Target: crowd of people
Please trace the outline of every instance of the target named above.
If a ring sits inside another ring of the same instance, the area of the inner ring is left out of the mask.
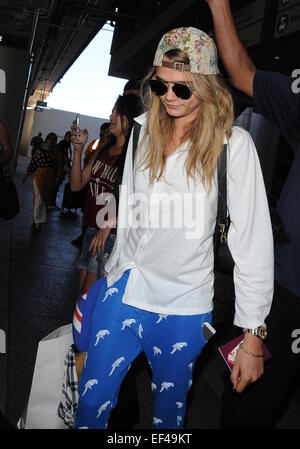
[[[31,139],[30,145],[32,146],[31,155],[31,160],[21,181],[25,183],[28,177],[33,175],[34,206],[34,213],[33,226],[35,231],[40,231],[42,224],[46,222],[47,218],[47,211],[52,210],[60,210],[61,208],[57,203],[57,195],[59,190],[67,175],[71,178],[71,167],[73,158],[73,154],[71,142],[71,125],[70,130],[66,131],[63,139],[58,142],[58,137],[56,133],[50,132],[44,140],[41,131]],[[142,109],[139,97],[140,80],[129,80],[124,87],[123,93],[118,100],[118,106],[121,119],[121,124],[123,127],[123,117],[129,119],[130,125],[128,132],[130,133],[133,122],[133,118],[141,113]],[[113,110],[111,116],[112,120],[101,124],[98,138],[91,140],[80,159],[80,170],[83,162],[83,166],[90,168],[95,158],[101,149],[114,142],[116,138],[111,130],[115,112]],[[82,247],[84,234],[88,227],[91,204],[85,205],[90,202],[90,196],[88,186],[86,184],[80,189],[80,207],[83,213],[82,220],[82,231],[81,235],[73,240],[72,244]],[[123,159],[119,157],[121,164],[125,164]],[[97,196],[94,192],[93,197]],[[68,202],[67,197],[64,201]],[[67,190],[66,197],[69,191]]]
[[[75,120],[59,144],[55,133],[49,133],[43,142],[40,135],[32,141],[32,158],[22,181],[34,173],[34,226],[37,231],[46,220],[47,208],[56,208],[56,196],[67,169],[70,175],[70,187],[73,192],[84,191],[82,234],[76,239],[81,248],[78,260],[78,294],[73,323],[75,359],[81,362],[79,397],[73,424],[75,428],[107,428],[111,413],[122,396],[122,384],[131,366],[140,354],[144,353],[152,372],[153,427],[160,429],[183,429],[185,420],[188,394],[193,382],[193,369],[207,341],[202,325],[212,323],[214,288],[214,236],[219,196],[217,172],[220,159],[225,156],[228,217],[230,224],[226,238],[234,263],[233,273],[235,310],[233,323],[243,336],[243,342],[237,349],[230,378],[224,392],[220,428],[273,428],[284,412],[299,373],[299,356],[292,351],[292,332],[299,327],[300,306],[299,227],[299,193],[300,97],[292,89],[293,78],[276,73],[261,71],[255,67],[237,34],[228,0],[206,0],[212,15],[217,43],[203,31],[192,27],[175,28],[163,35],[154,54],[153,65],[141,83],[135,80],[129,82],[113,107],[109,123],[101,126],[98,139],[89,141],[88,129],[81,130]],[[274,243],[268,203],[262,172],[255,146],[249,132],[234,124],[233,96],[219,71],[217,47],[232,84],[254,100],[254,110],[276,125],[295,152],[295,158],[277,206],[288,240]],[[165,208],[162,198],[180,196],[186,207],[196,211],[200,201],[201,216],[195,217],[201,224],[200,233],[192,236],[187,210],[182,213],[183,222],[180,227],[173,224],[170,208]],[[273,356],[264,364],[263,340]],[[132,378],[127,388],[134,393],[136,380]],[[72,161],[70,155],[71,143],[73,148]]]

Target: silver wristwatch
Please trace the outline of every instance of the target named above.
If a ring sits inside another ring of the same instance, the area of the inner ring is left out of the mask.
[[[243,331],[245,333],[249,333],[258,337],[263,340],[267,337],[267,330],[266,326],[260,326],[254,329],[250,329],[244,328]]]

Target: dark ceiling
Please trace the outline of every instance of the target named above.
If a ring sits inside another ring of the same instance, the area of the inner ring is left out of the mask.
[[[214,32],[210,12],[205,0],[133,0],[129,2],[123,2],[120,10],[130,11],[136,15],[136,19],[129,28],[127,22],[117,21],[111,52],[112,58],[109,72],[111,76],[126,77],[139,77],[145,75],[145,70],[151,66],[156,47],[162,34],[174,27],[183,26],[193,26],[201,29],[208,33]],[[287,8],[291,11],[296,11],[290,21],[300,21],[300,0],[230,0],[232,11],[241,20],[240,31],[255,41],[255,34],[261,34],[254,45],[248,45],[248,50],[258,68],[268,70],[277,70],[289,75],[293,69],[300,67],[300,54],[297,50],[300,40],[300,23],[297,31],[292,33],[284,33],[278,38],[274,38],[281,7]],[[266,11],[259,18],[258,9],[264,2]],[[262,25],[258,31],[250,29],[258,24]]]
[[[23,0],[0,0],[0,31],[2,38],[2,44],[25,49],[32,52],[33,62],[29,94],[29,105],[34,105],[36,101],[45,98],[74,62],[107,21],[113,21],[117,19],[116,6],[118,2],[111,0]]]

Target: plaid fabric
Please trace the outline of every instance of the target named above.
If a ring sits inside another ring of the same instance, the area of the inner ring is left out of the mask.
[[[75,422],[75,415],[78,405],[79,396],[78,393],[78,379],[76,370],[75,355],[75,348],[73,344],[69,349],[69,350],[64,360],[64,379],[62,389],[62,399],[57,410],[58,416],[64,420],[65,424],[72,428]]]

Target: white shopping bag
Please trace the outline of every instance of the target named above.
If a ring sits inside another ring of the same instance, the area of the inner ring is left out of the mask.
[[[68,427],[61,418],[57,415],[57,411],[62,395],[62,388],[64,376],[64,359],[70,347],[73,343],[72,328],[72,324],[68,324],[57,329],[43,339],[39,343],[28,404],[23,414],[18,423],[18,427],[24,429],[67,429]]]

